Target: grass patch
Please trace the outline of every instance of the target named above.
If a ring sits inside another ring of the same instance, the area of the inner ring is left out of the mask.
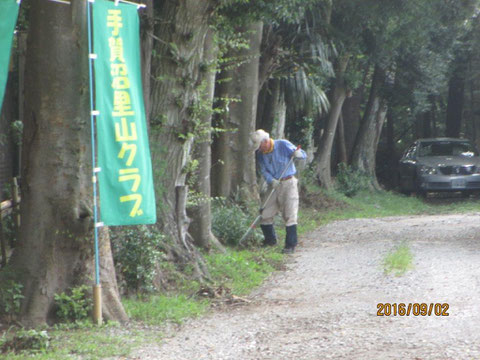
[[[209,304],[207,300],[198,300],[182,295],[169,296],[167,295],[157,295],[142,299],[124,299],[123,304],[128,315],[132,320],[141,321],[146,324],[151,325],[161,325],[167,321],[171,321],[177,323],[181,323],[185,319],[199,316],[205,312]]]
[[[30,351],[25,351],[17,354],[9,353],[0,355],[0,359],[11,360],[29,359],[44,360],[53,360],[76,359],[80,358],[89,360],[102,359],[114,356],[127,356],[133,347],[137,346],[143,341],[141,336],[137,337],[121,332],[118,325],[105,325],[101,327],[96,327],[92,325],[81,328],[67,329],[64,328],[58,329],[53,328],[48,330],[48,334],[50,338],[50,344],[48,350],[40,352],[34,353]]]
[[[299,227],[309,231],[333,221],[354,218],[369,218],[393,216],[420,215],[420,214],[429,215],[456,213],[480,212],[480,198],[474,198],[464,199],[457,197],[434,197],[425,199],[421,199],[416,197],[410,197],[393,192],[388,192],[384,191],[378,192],[363,191],[351,198],[338,193],[315,189],[313,193],[306,196],[322,199],[318,201],[321,205],[310,204],[310,206],[301,208],[299,212]],[[338,205],[324,207],[325,199],[329,199],[329,203],[340,204]]]
[[[387,275],[392,273],[396,276],[400,276],[404,274],[408,270],[413,269],[413,256],[407,244],[401,244],[391,252],[387,254],[383,262],[384,267],[384,271]]]
[[[206,255],[206,259],[210,274],[215,283],[229,288],[236,295],[243,295],[248,293],[253,289],[262,283],[265,278],[276,269],[280,268],[283,261],[283,255],[279,253],[277,249],[276,248],[269,250],[259,250],[255,252],[246,250],[237,251],[233,250],[229,250],[226,254],[212,254]]]

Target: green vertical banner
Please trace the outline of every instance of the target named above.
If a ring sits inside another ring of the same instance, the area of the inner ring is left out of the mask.
[[[0,0],[0,112],[2,107],[6,84],[8,77],[8,68],[10,60],[11,49],[15,27],[17,20],[19,8],[19,3],[15,0]]]
[[[95,98],[96,110],[100,112],[96,117],[98,155],[101,220],[105,225],[123,225],[150,224],[156,222],[156,210],[151,161],[142,91],[140,53],[139,20],[136,6],[126,3],[116,3],[106,0],[96,0],[93,4],[93,41],[96,58],[94,62],[95,80]]]

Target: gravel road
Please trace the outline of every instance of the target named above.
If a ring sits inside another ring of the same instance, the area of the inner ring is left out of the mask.
[[[131,359],[170,359],[174,360],[225,359],[314,359],[480,359],[480,214],[456,215],[397,217],[377,219],[355,219],[331,223],[301,238],[297,252],[289,259],[286,270],[275,273],[249,298],[253,301],[247,305],[215,311],[207,316],[186,322],[177,332],[158,343],[135,351]],[[377,303],[404,304],[448,304],[448,316],[422,316],[413,316],[413,309],[418,310],[418,305],[413,305],[411,316],[377,316]],[[414,268],[402,276],[384,275],[382,262],[387,253],[403,242],[408,244],[414,256]]]

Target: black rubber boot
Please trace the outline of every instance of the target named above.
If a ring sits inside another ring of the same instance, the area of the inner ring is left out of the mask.
[[[261,227],[264,237],[263,246],[273,246],[277,243],[275,231],[273,225],[261,225]]]
[[[296,225],[286,226],[286,234],[285,247],[283,251],[285,253],[293,253],[298,241],[297,240],[297,227]]]

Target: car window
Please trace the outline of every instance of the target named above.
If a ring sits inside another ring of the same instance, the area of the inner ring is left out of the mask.
[[[468,142],[434,141],[436,142],[421,142],[419,152],[419,157],[428,156],[465,156],[469,157],[474,156],[478,156],[478,152],[472,144]]]

